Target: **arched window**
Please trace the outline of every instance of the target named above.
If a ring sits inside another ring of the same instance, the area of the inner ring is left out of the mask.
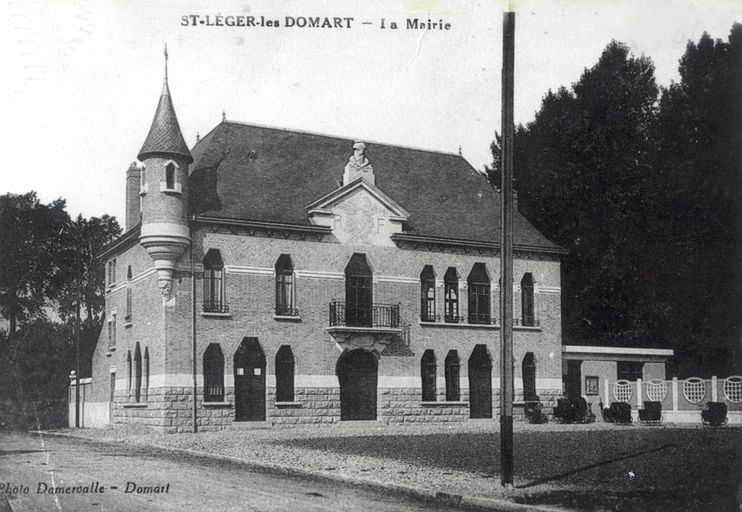
[[[132,378],[132,364],[131,351],[127,351],[127,390],[130,399],[132,395],[132,387],[133,383]]]
[[[458,355],[456,350],[450,350],[447,355],[445,361],[446,401],[460,401],[459,375],[459,369],[460,367]]]
[[[524,357],[522,363],[522,374],[524,401],[533,401],[538,400],[536,388],[536,361],[533,352],[527,352]]]
[[[445,310],[444,321],[450,323],[457,323],[460,321],[459,316],[458,288],[458,275],[455,267],[449,267],[444,276],[444,288]]]
[[[275,314],[285,316],[296,316],[299,312],[295,309],[294,296],[295,298],[294,277],[294,270],[290,255],[286,254],[281,254],[275,265],[276,280],[275,285],[276,290],[275,299]]]
[[[175,165],[172,163],[168,163],[165,169],[165,186],[167,190],[175,190]]]
[[[143,384],[143,395],[145,402],[148,398],[148,394],[150,371],[150,360],[149,356],[148,347],[145,347],[144,356],[144,365],[143,369],[144,373]]]
[[[435,287],[435,275],[432,266],[426,265],[420,275],[421,283],[421,321],[436,321]]]
[[[346,287],[346,305],[345,320],[347,325],[352,326],[372,326],[374,321],[372,299],[373,295],[372,280],[372,271],[367,261],[365,254],[359,253],[354,253],[345,269]]]
[[[136,402],[140,402],[141,398],[142,374],[142,364],[140,346],[139,342],[135,343],[134,362],[134,396]]]
[[[286,345],[282,345],[279,349],[276,356],[276,402],[290,402],[294,401],[294,358],[290,346]]]
[[[204,353],[203,360],[204,390],[204,402],[220,402],[224,401],[224,357],[221,349],[219,343],[210,343]]]
[[[431,348],[424,352],[421,361],[422,396],[422,401],[436,401],[436,390],[437,386],[436,377],[436,361],[434,352]]]
[[[125,323],[130,323],[132,318],[132,291],[131,287],[132,273],[131,266],[128,266],[127,270],[126,305],[126,313],[124,319]]]
[[[531,273],[525,273],[521,281],[522,322],[522,326],[535,326],[535,313],[534,290],[534,281]]]
[[[146,178],[146,167],[142,166],[140,173],[140,184],[139,190],[140,196],[145,194],[147,193]],[[140,212],[141,210],[142,202],[140,199]]]
[[[485,267],[484,263],[475,263],[473,268],[468,277],[468,317],[469,323],[478,324],[490,324],[490,280]]]
[[[219,251],[215,249],[210,249],[207,253],[203,260],[204,270],[204,294],[203,311],[208,312],[215,312],[219,313],[228,311],[224,298],[223,266],[223,262]]]

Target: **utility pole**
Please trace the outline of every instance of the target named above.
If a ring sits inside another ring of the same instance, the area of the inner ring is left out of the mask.
[[[500,429],[501,483],[507,489],[512,488],[513,482],[513,324],[513,160],[514,103],[514,46],[515,12],[503,12],[502,105],[502,114],[501,215],[501,315],[502,321],[501,330],[500,409]]]
[[[78,298],[76,306],[76,343],[75,341],[76,349],[75,384],[75,427],[80,428],[80,346],[81,342],[80,325],[80,299]],[[81,293],[81,289],[77,291]]]

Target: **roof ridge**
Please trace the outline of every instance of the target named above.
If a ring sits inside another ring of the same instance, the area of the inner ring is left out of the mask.
[[[460,158],[466,161],[464,157],[456,152],[449,152],[402,145],[393,143],[383,142],[366,139],[357,139],[329,134],[303,130],[295,129],[252,123],[238,121],[226,120],[221,122],[208,133],[210,133],[222,124],[231,124],[241,126],[258,128],[316,136],[338,140],[363,140],[365,143],[416,151],[427,153],[433,153]]]

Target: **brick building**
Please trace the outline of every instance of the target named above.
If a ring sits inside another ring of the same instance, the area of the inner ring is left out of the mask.
[[[103,254],[107,267],[106,322],[95,351],[92,378],[85,392],[85,424],[142,423],[166,432],[190,431],[195,387],[199,429],[221,429],[239,422],[264,422],[269,425],[367,420],[386,422],[429,421],[463,421],[496,416],[499,399],[499,194],[461,156],[223,121],[189,149],[180,131],[166,79],[151,128],[136,162],[126,172],[126,232]],[[517,213],[515,220],[514,354],[516,401],[538,396],[548,405],[562,390],[560,250]]]

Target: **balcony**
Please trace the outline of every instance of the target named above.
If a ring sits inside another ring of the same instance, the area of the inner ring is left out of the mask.
[[[403,330],[400,320],[400,304],[372,304],[368,306],[347,306],[345,302],[334,301],[329,304],[329,324],[327,331],[339,347],[343,349],[362,348],[382,350],[384,346],[392,342],[393,336],[402,336]]]

